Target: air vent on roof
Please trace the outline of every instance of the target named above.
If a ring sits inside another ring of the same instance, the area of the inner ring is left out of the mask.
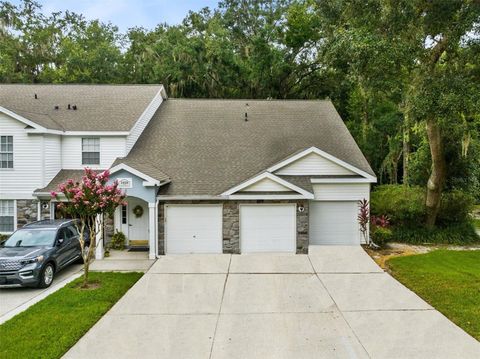
[[[56,104],[54,107],[55,110],[58,110],[59,108],[58,104],[57,106]]]
[[[72,108],[73,110],[77,110],[77,106],[75,105],[73,105]]]
[[[69,103],[67,106],[68,111],[69,110],[71,109],[71,105]]]
[[[34,95],[35,100],[36,99],[38,99],[38,97],[36,93]]]
[[[249,121],[248,120],[248,115],[246,111],[245,113],[245,122]]]

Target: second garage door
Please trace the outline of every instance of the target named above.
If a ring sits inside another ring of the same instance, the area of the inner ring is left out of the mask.
[[[172,254],[179,253],[222,253],[222,205],[165,205],[165,229],[166,253]]]
[[[296,244],[296,207],[294,204],[270,205],[240,205],[240,244],[242,253],[267,252],[295,252]]]
[[[360,245],[360,240],[359,229],[357,219],[358,206],[356,201],[312,201],[310,204],[309,224],[310,244],[315,245],[325,244],[336,245]]]

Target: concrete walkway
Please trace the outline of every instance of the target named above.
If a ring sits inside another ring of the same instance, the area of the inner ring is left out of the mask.
[[[310,255],[210,255],[168,256],[160,258],[135,285],[64,357],[69,358],[99,357],[116,359],[137,357],[148,358],[411,358],[480,358],[480,344],[379,268],[361,248],[349,247],[320,247],[311,249]]]

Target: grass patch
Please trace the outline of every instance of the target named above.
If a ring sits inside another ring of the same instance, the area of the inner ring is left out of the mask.
[[[394,277],[416,293],[455,323],[478,340],[480,340],[480,251],[464,251],[438,250],[425,254],[392,258],[387,263]]]
[[[143,274],[139,273],[109,273],[91,272],[90,277],[92,282],[97,281],[100,285],[99,289],[85,290],[79,288],[82,278],[79,278],[26,310],[0,326],[0,358],[59,358],[81,338],[125,293]]]

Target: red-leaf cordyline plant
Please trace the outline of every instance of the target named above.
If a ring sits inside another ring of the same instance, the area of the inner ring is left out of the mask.
[[[88,282],[89,266],[96,248],[96,237],[102,230],[101,220],[106,216],[111,216],[118,206],[124,204],[125,195],[118,187],[117,180],[112,184],[107,184],[109,180],[109,170],[99,173],[85,167],[84,174],[79,182],[70,179],[58,186],[58,192],[51,192],[51,196],[56,199],[65,201],[59,203],[58,208],[68,215],[75,219],[77,229],[79,233],[79,239],[84,265],[83,287],[88,287]],[[86,228],[89,238],[89,245],[86,249],[86,243],[85,238]],[[60,198],[62,194],[64,198]]]
[[[388,228],[390,225],[390,219],[389,217],[385,215],[377,216],[372,215],[370,221],[371,225],[376,227],[383,228]]]
[[[370,214],[369,201],[365,199],[361,199],[363,200],[358,201],[358,204],[359,210],[357,218],[360,228],[360,233],[361,231],[363,238],[364,236],[365,243],[369,243],[368,236],[368,226],[370,219]]]

